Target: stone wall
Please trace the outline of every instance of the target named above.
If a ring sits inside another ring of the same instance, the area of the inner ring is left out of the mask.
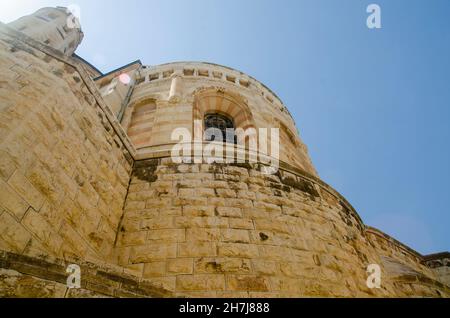
[[[167,291],[140,280],[135,277],[122,273],[112,266],[105,265],[101,266],[80,260],[64,261],[49,257],[41,258],[36,258],[4,252],[0,252],[0,298],[107,298],[114,297],[118,298],[163,297],[174,297],[175,295]],[[80,269],[80,288],[68,288],[67,283],[68,276],[67,269],[71,264],[77,264]]]
[[[89,260],[107,260],[113,247],[129,182],[132,160],[126,136],[111,119],[96,91],[95,85],[79,64],[62,54],[4,26],[0,26],[0,71],[2,75],[0,82],[0,199],[0,249],[33,256],[48,255],[62,257],[73,255]]]
[[[386,234],[374,228],[369,227],[366,231],[368,237],[372,245],[374,245],[378,253],[381,257],[382,263],[386,270],[387,275],[394,285],[398,296],[403,296],[407,297],[414,296],[439,297],[445,295],[449,296],[450,288],[448,282],[448,263],[446,263],[445,258],[434,260],[432,256],[425,257]],[[448,253],[444,253],[448,257]]]
[[[117,247],[118,264],[127,268],[137,275],[173,291],[185,293],[190,296],[225,297],[265,297],[335,296],[340,297],[367,296],[385,296],[401,294],[387,278],[387,272],[381,290],[369,290],[366,285],[367,276],[366,269],[369,264],[383,264],[377,252],[365,234],[365,229],[355,212],[331,189],[306,177],[283,170],[277,175],[264,175],[259,172],[259,166],[191,165],[173,165],[168,157],[164,159],[137,162],[134,169]],[[421,296],[422,290],[415,295]]]
[[[436,274],[439,281],[448,286],[450,286],[450,252],[445,252],[426,256],[424,258],[424,264],[428,267],[433,269]]]

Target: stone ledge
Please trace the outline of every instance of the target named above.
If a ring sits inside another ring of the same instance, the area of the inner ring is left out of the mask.
[[[428,262],[429,261],[435,261],[439,260],[450,259],[450,252],[442,252],[440,253],[432,254],[423,256],[424,260],[424,261]]]
[[[412,256],[421,260],[423,260],[423,256],[418,252],[404,244],[396,239],[376,228],[370,226],[366,226],[366,232],[373,234],[395,245]]]
[[[423,255],[411,248],[394,238],[378,229],[374,228],[375,227],[366,226],[366,232],[373,234],[393,244],[398,247],[402,250],[411,255],[419,259],[421,263],[428,267],[434,268],[427,263],[429,262],[450,258],[450,252],[445,252],[428,255]]]
[[[59,259],[39,258],[35,258],[3,251],[0,251],[0,269],[12,271],[28,277],[62,285],[67,289],[66,294],[69,290],[66,286],[67,277],[66,268],[71,264],[79,265],[81,269],[81,290],[98,294],[107,297],[121,297],[125,298],[132,297],[157,298],[178,297],[173,293],[139,278],[110,269],[101,267],[84,261],[75,262],[65,261]]]

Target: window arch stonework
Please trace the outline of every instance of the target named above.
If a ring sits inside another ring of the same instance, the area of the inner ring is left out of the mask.
[[[127,133],[134,145],[138,148],[144,147],[150,145],[152,140],[152,133],[155,120],[155,113],[157,108],[156,99],[149,98],[140,101],[136,103],[131,107],[130,107],[127,115],[123,123],[127,129]]]
[[[220,137],[220,141],[223,141],[229,143],[236,143],[236,138],[234,134],[234,130],[235,128],[233,120],[229,117],[219,113],[215,112],[213,113],[207,113],[204,118],[205,141],[216,141]],[[218,134],[222,136],[217,136]]]
[[[203,121],[207,114],[218,113],[226,116],[232,120],[235,128],[239,128],[246,129],[255,127],[253,118],[250,109],[245,100],[245,99],[238,94],[232,93],[219,88],[213,88],[211,89],[204,89],[195,93],[194,100],[193,119]]]

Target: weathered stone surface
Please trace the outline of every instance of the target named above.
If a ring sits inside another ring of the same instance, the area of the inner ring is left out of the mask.
[[[223,275],[181,275],[177,277],[176,286],[177,290],[184,291],[197,291],[220,290],[225,290],[225,279]]]
[[[178,244],[178,256],[181,257],[197,257],[214,256],[218,253],[217,252],[216,244],[212,242],[187,242],[189,243],[184,243]]]
[[[4,298],[8,298],[12,297],[17,298],[63,298],[66,291],[66,286],[58,283],[42,280],[31,276],[23,275],[16,271],[10,270],[0,269],[0,297]]]
[[[9,185],[4,182],[0,180],[0,203],[3,208],[15,215],[18,220],[22,219],[23,216],[27,210],[29,206],[26,201],[21,198]]]
[[[7,212],[2,212],[0,215],[0,236],[3,242],[7,244],[12,247],[15,252],[23,252],[23,251],[31,238],[31,234]]]
[[[249,259],[237,258],[200,258],[195,263],[195,272],[198,273],[247,273],[251,272],[251,267]]]
[[[181,259],[176,259],[168,260],[167,267],[167,272],[170,274],[180,275],[185,274],[192,274],[193,272],[193,259],[187,258],[179,258]]]
[[[1,108],[0,113],[2,140],[0,144],[1,157],[0,206],[15,217],[16,225],[11,221],[5,224],[14,224],[16,234],[12,235],[9,229],[1,237],[9,242],[13,236],[15,244],[9,244],[11,251],[23,251],[27,240],[33,235],[40,245],[49,255],[62,256],[68,250],[82,258],[87,248],[100,259],[108,260],[113,246],[105,247],[106,241],[114,240],[122,212],[122,208],[130,176],[130,165],[125,158],[123,141],[117,139],[120,144],[109,142],[110,137],[99,114],[104,112],[101,106],[91,94],[85,82],[79,79],[88,77],[81,70],[70,67],[61,59],[46,54],[38,55],[39,50],[28,50],[29,43],[23,43],[18,52],[11,52],[12,43],[3,32],[0,40],[3,44],[0,59],[1,74],[11,74],[15,78],[27,79],[19,89],[0,91],[1,103],[10,106]],[[108,219],[109,226],[91,220]],[[100,228],[82,225],[84,219]],[[65,226],[66,230],[58,234],[64,221],[68,221]],[[95,232],[101,233],[103,237],[96,237]],[[123,183],[122,190],[117,186]]]
[[[176,257],[177,244],[157,243],[159,244],[151,244],[135,247],[132,250],[130,260],[130,264],[135,264],[151,262],[155,260],[162,260],[168,258],[172,258]]]
[[[241,275],[234,275],[228,277],[228,287],[230,290],[243,291],[250,291],[269,292],[270,288],[268,279],[261,276]]]
[[[159,285],[154,285],[147,282],[142,282],[135,277],[118,272],[111,268],[102,268],[94,264],[73,260],[69,262],[56,259],[52,259],[34,258],[5,252],[0,252],[0,297],[25,298],[90,298],[123,297],[128,298],[133,297],[162,297],[177,296],[170,293]],[[81,285],[79,289],[72,289],[67,286],[68,273],[65,271],[70,264],[77,264],[80,268]]]
[[[372,291],[366,287],[367,274],[365,268],[370,262],[380,263],[378,251],[367,244],[364,230],[353,225],[358,222],[348,209],[344,209],[337,199],[326,201],[337,203],[333,206],[319,204],[311,193],[305,193],[305,188],[285,190],[283,183],[279,181],[279,186],[272,185],[267,192],[261,188],[254,196],[243,193],[242,206],[231,200],[239,200],[239,191],[234,198],[222,198],[227,191],[218,191],[215,197],[208,197],[208,205],[204,207],[204,201],[200,200],[195,205],[192,200],[181,203],[177,200],[179,193],[172,193],[174,201],[182,207],[184,216],[172,218],[170,213],[163,212],[170,207],[163,207],[155,200],[155,206],[146,207],[160,212],[159,217],[153,217],[151,223],[174,228],[165,230],[149,230],[147,245],[151,241],[174,242],[177,246],[176,258],[156,256],[165,266],[164,277],[162,267],[154,272],[148,270],[144,277],[148,279],[176,276],[176,284],[172,286],[176,292],[186,292],[193,297],[205,294],[218,295],[249,296],[251,292],[259,297],[270,296],[296,297],[301,296],[355,296],[392,295],[394,288],[390,280],[386,279],[386,289]],[[203,280],[205,275],[224,275],[225,285],[209,285]],[[231,189],[230,185],[214,179],[209,181],[212,188]],[[162,179],[170,168],[161,164],[156,168],[158,179]],[[248,172],[265,184],[266,177],[253,171]],[[123,233],[124,237],[138,233],[132,227]],[[249,189],[259,183],[248,178],[246,182]],[[190,196],[197,195],[195,191],[182,191],[183,195]],[[185,241],[179,240],[176,231],[183,231]],[[152,191],[155,185],[150,182],[145,191]],[[185,165],[182,169],[193,170],[195,165]],[[271,196],[274,188],[280,196]],[[187,182],[182,189],[191,189]],[[347,219],[351,219],[352,225],[348,225]],[[141,191],[142,187],[137,187],[136,191]],[[275,184],[276,178],[269,181]],[[193,183],[192,188],[200,184]],[[223,179],[223,171],[219,180]]]
[[[166,262],[164,261],[158,261],[156,262],[151,262],[144,264],[144,268],[143,277],[146,278],[158,277],[162,277],[166,276]]]

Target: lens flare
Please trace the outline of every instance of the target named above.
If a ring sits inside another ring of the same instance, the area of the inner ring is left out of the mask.
[[[130,84],[131,80],[130,76],[127,74],[121,74],[119,77],[120,82],[126,85]]]

